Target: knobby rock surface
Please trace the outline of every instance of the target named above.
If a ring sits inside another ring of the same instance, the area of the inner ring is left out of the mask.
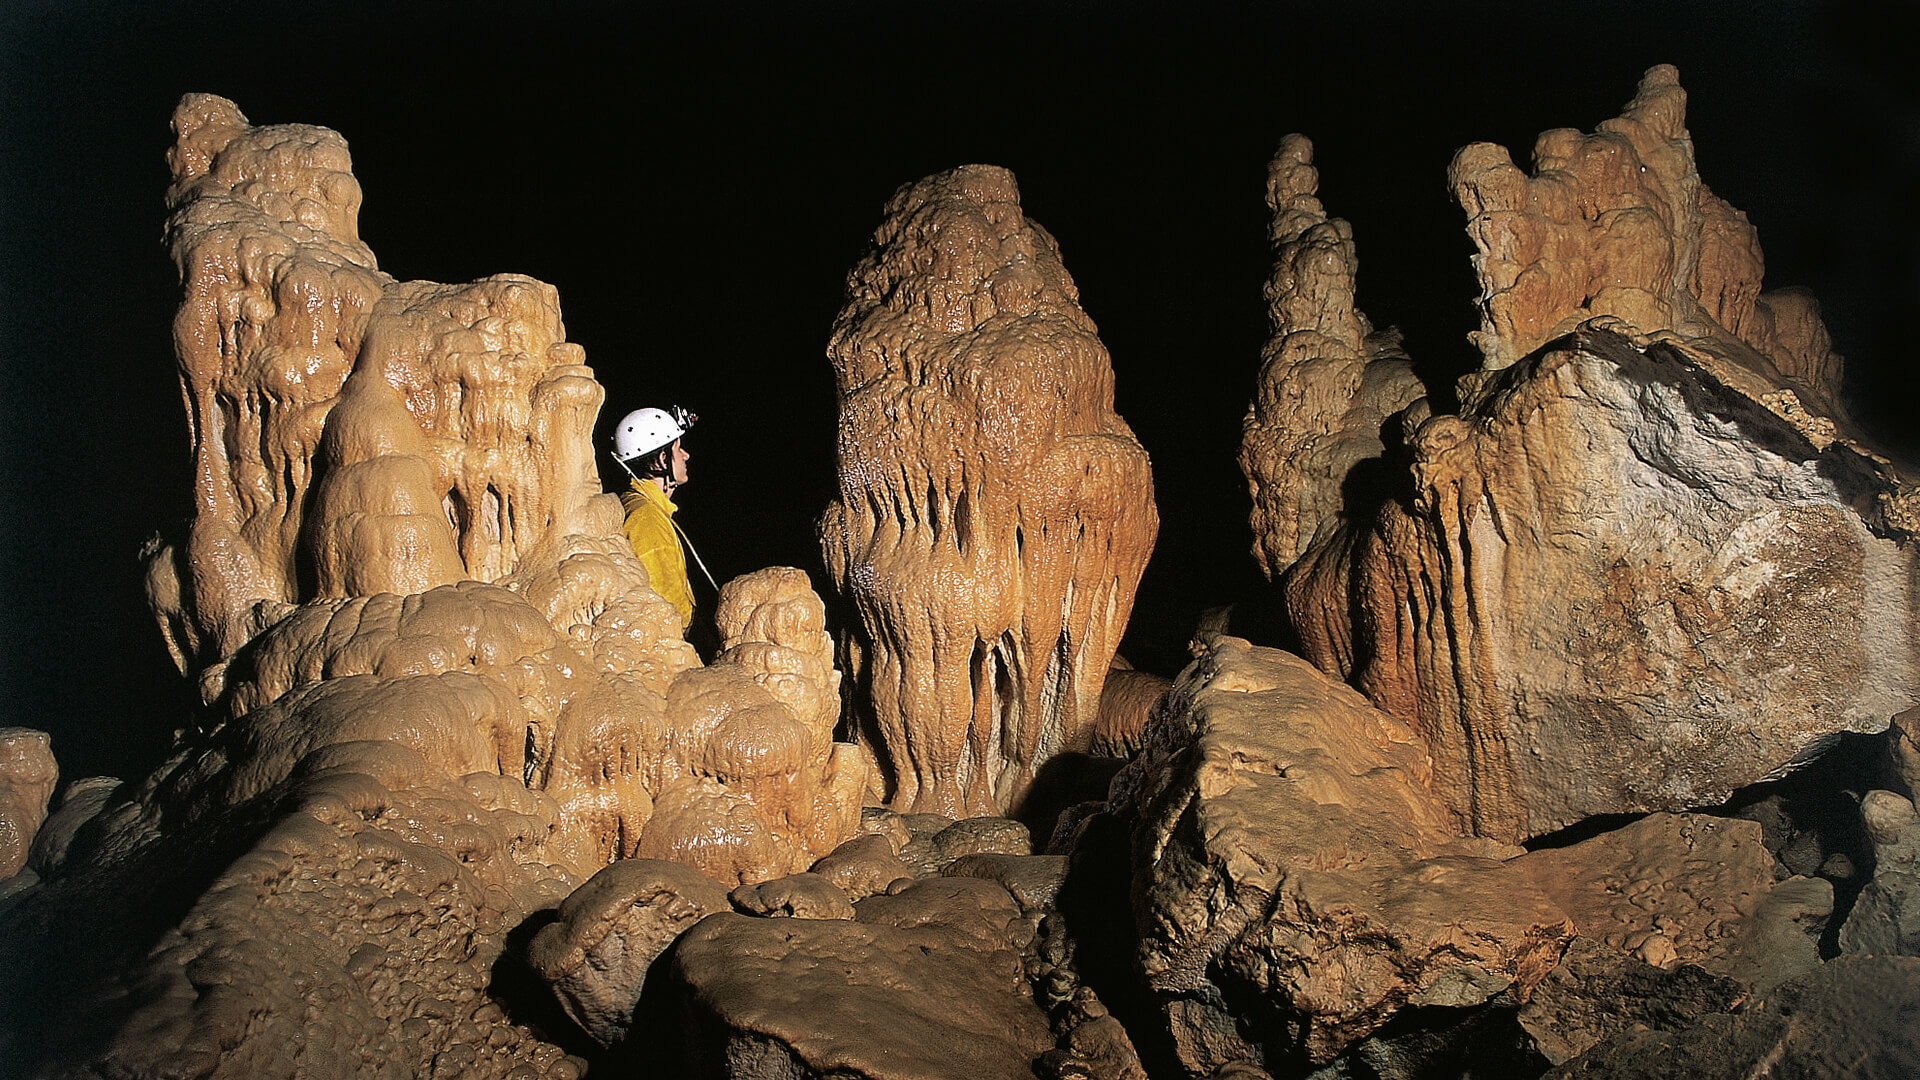
[[[1414,406],[1413,420],[1425,417],[1425,389],[1400,347],[1397,330],[1378,331],[1353,304],[1358,262],[1351,224],[1327,215],[1320,201],[1310,141],[1297,134],[1287,136],[1269,166],[1267,194],[1274,265],[1266,290],[1272,331],[1262,355],[1255,397],[1244,420],[1239,463],[1250,484],[1255,559],[1271,579],[1291,565],[1323,529],[1344,523],[1351,477],[1381,485],[1386,451],[1382,430],[1390,418]]]

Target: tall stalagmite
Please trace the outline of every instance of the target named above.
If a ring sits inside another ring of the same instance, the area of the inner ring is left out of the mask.
[[[1318,180],[1309,140],[1296,134],[1287,136],[1269,166],[1267,202],[1273,214],[1269,234],[1275,261],[1266,291],[1272,332],[1264,351],[1255,396],[1244,419],[1240,463],[1250,485],[1255,557],[1269,578],[1278,576],[1310,545],[1322,528],[1342,524],[1351,492],[1349,479],[1368,463],[1384,464],[1382,428],[1389,417],[1418,403],[1413,415],[1425,418],[1424,387],[1401,350],[1396,330],[1377,331],[1353,303],[1358,262],[1350,223],[1327,215],[1317,197]]]
[[[853,269],[829,347],[841,400],[838,469],[840,492],[819,525],[829,570],[860,613],[862,678],[871,698],[866,736],[887,774],[892,805],[955,815],[994,813],[1013,808],[1042,761],[1079,740],[1095,720],[1101,687],[1158,529],[1148,457],[1113,408],[1113,370],[1050,234],[1023,216],[1013,176],[1004,169],[975,165],[929,177],[894,194],[869,254]]]
[[[316,598],[416,593],[461,579],[496,581],[514,572],[543,543],[573,533],[606,534],[617,506],[599,494],[590,432],[603,395],[577,346],[566,341],[554,289],[530,278],[505,274],[464,285],[394,281],[356,234],[360,194],[343,138],[327,129],[292,125],[253,127],[224,99],[194,94],[176,112],[170,235],[186,298],[173,325],[194,459],[196,513],[183,549],[155,561],[151,578],[176,660],[193,673],[234,651],[290,605]]]

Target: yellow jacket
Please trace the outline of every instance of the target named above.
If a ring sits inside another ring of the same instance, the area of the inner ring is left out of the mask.
[[[671,519],[678,508],[656,484],[631,480],[630,490],[620,495],[627,514],[623,528],[636,556],[646,569],[653,589],[678,609],[684,630],[692,622],[693,602],[684,552]]]

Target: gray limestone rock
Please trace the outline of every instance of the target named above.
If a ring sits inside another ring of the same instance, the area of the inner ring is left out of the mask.
[[[1862,802],[1862,818],[1874,850],[1875,870],[1872,878],[1863,888],[1838,936],[1842,953],[1920,956],[1920,817],[1911,801],[1890,791],[1878,790],[1867,793]]]
[[[1746,1003],[1734,1013],[1715,1013],[1679,1030],[1631,1028],[1547,1073],[1547,1080],[1745,1080],[1757,1077],[1846,1078],[1850,1080],[1903,1080],[1920,1074],[1920,957],[1841,957]]]

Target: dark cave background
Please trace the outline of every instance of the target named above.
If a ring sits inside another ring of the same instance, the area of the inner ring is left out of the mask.
[[[1153,457],[1162,528],[1122,653],[1171,675],[1200,610],[1258,592],[1235,450],[1266,333],[1264,164],[1286,132],[1313,137],[1328,211],[1355,224],[1361,306],[1377,325],[1398,325],[1431,388],[1474,366],[1471,249],[1444,181],[1452,151],[1473,140],[1501,142],[1524,167],[1536,133],[1614,117],[1649,65],[1679,66],[1702,177],[1759,227],[1771,286],[1809,285],[1822,301],[1863,424],[1903,457],[1920,449],[1905,325],[1920,290],[1920,76],[1903,33],[1920,4],[1638,2],[1355,6],[1342,13],[1285,4],[981,3],[930,8],[872,3],[636,6],[338,2],[319,9],[225,2],[86,3],[12,0],[0,8],[0,332],[0,723],[49,729],[65,777],[145,774],[192,708],[143,603],[137,549],[156,530],[177,532],[190,509],[188,450],[169,333],[179,291],[163,238],[169,116],[183,92],[208,91],[232,98],[255,123],[323,124],[346,135],[365,194],[360,233],[391,275],[453,282],[517,271],[558,286],[568,327],[609,392],[600,429],[639,404],[683,403],[701,414],[681,519],[720,579],[770,564],[805,566],[827,590],[810,524],[833,492],[834,395],[824,349],[844,281],[897,186],[968,161],[1007,165],[1020,179],[1026,213],[1054,233],[1116,368],[1117,406]]]

